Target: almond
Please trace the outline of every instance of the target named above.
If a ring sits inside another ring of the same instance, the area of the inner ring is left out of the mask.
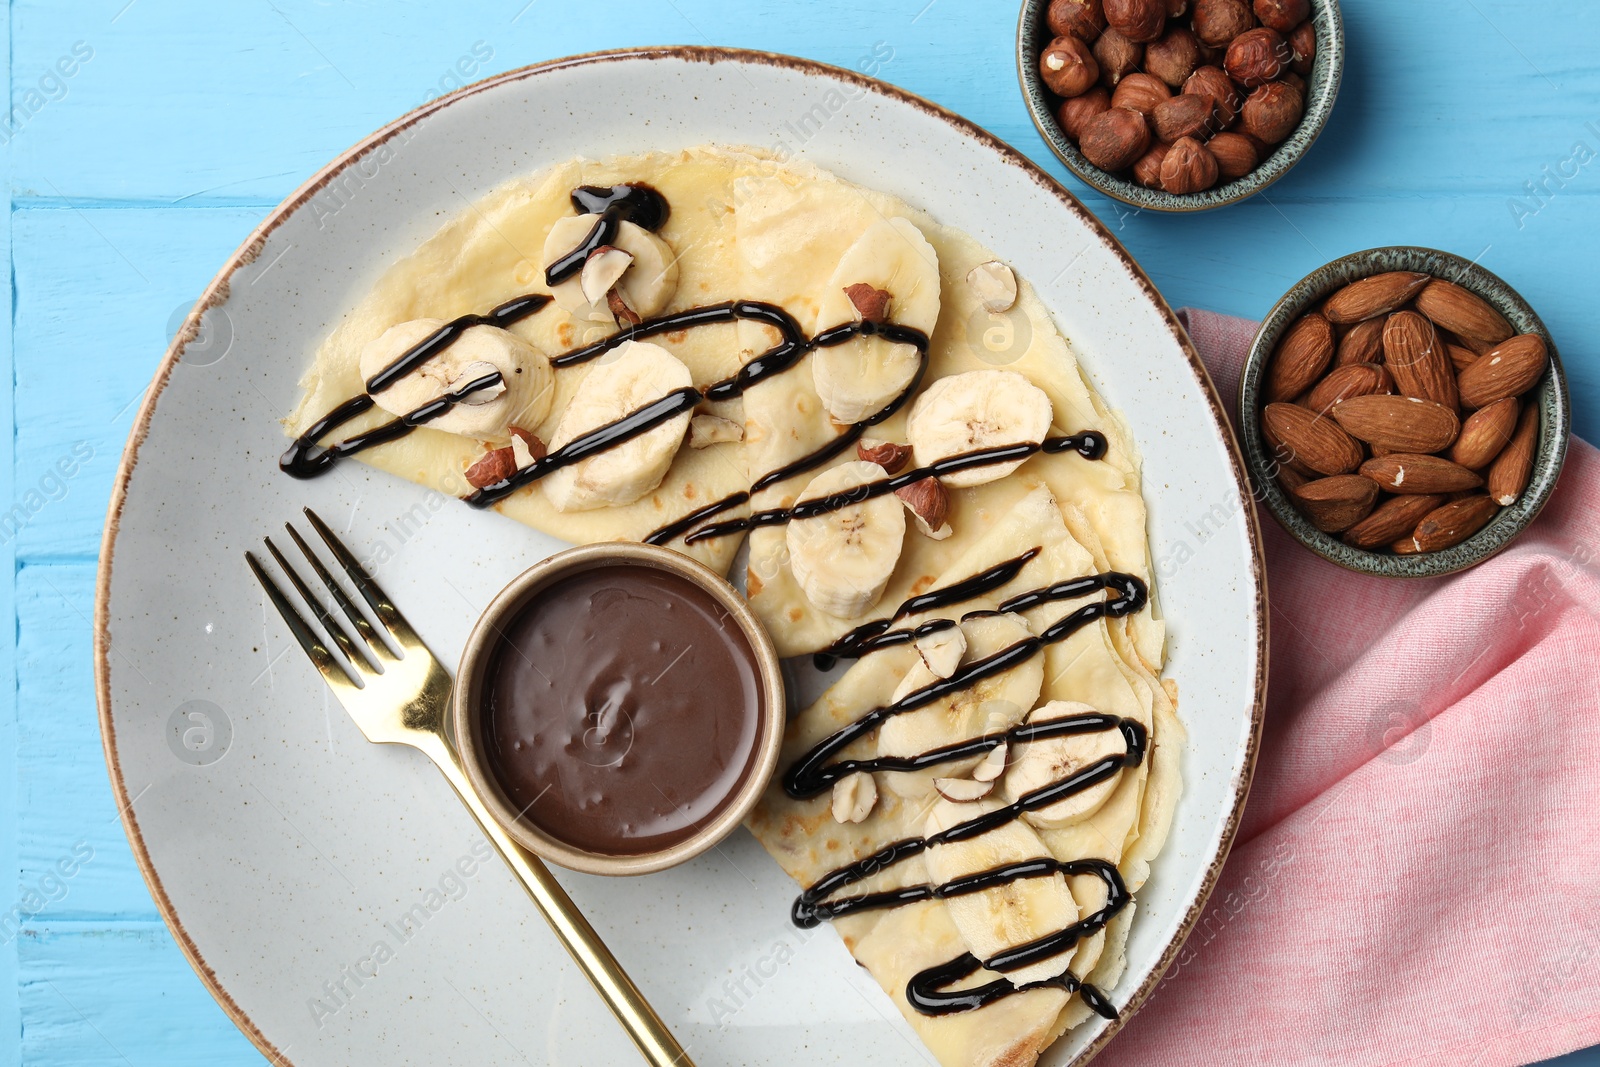
[[[1464,346],[1446,341],[1446,350],[1452,365],[1458,374],[1480,358],[1479,354]]]
[[[1487,479],[1489,495],[1501,506],[1510,505],[1521,495],[1529,480],[1539,435],[1539,407],[1530,403],[1522,412],[1513,436],[1489,469]]]
[[[1446,497],[1440,494],[1391,497],[1380,504],[1362,521],[1344,532],[1343,540],[1351,546],[1370,550],[1385,546],[1405,535],[1411,534],[1423,517],[1446,502]]]
[[[1381,488],[1394,493],[1409,495],[1447,493],[1480,487],[1484,482],[1476,473],[1451,461],[1435,456],[1409,453],[1394,453],[1369,460],[1360,466],[1360,473],[1378,483]]]
[[[1350,398],[1392,392],[1392,382],[1388,373],[1381,365],[1366,363],[1357,363],[1334,367],[1312,390],[1304,404],[1315,413],[1324,414],[1336,403]]]
[[[1437,403],[1412,397],[1387,395],[1363,395],[1344,400],[1333,406],[1332,415],[1344,430],[1357,439],[1401,452],[1432,453],[1446,448],[1455,440],[1460,429],[1460,422],[1454,411]]]
[[[1335,364],[1339,366],[1364,363],[1379,363],[1382,358],[1382,337],[1384,326],[1384,318],[1375,318],[1352,325],[1339,340]]]
[[[1518,421],[1519,403],[1517,399],[1508,397],[1480,409],[1472,414],[1462,425],[1461,431],[1447,458],[1470,469],[1478,470],[1491,463],[1511,439]]]
[[[1417,554],[1421,551],[1417,546],[1413,536],[1404,536],[1389,546],[1394,554],[1403,556]]]
[[[1292,400],[1314,384],[1332,362],[1335,350],[1331,324],[1321,315],[1314,312],[1303,316],[1289,326],[1278,346],[1267,375],[1267,398],[1269,402]]]
[[[1440,327],[1462,337],[1497,345],[1513,335],[1514,331],[1505,318],[1484,300],[1459,285],[1437,278],[1416,295],[1416,308]]]
[[[1384,362],[1401,394],[1434,401],[1452,410],[1458,409],[1459,401],[1455,372],[1433,325],[1427,318],[1415,312],[1403,311],[1389,315],[1383,332]]]
[[[1319,416],[1299,406],[1285,403],[1268,404],[1264,412],[1264,421],[1287,454],[1285,460],[1298,462],[1313,471],[1329,476],[1351,472],[1360,464],[1363,454],[1361,446],[1331,419]]]
[[[1372,510],[1379,493],[1377,485],[1369,479],[1356,475],[1341,475],[1308,482],[1289,492],[1291,498],[1317,529],[1330,533],[1341,532],[1362,521]]]
[[[517,469],[512,448],[504,447],[490,450],[465,470],[465,477],[469,484],[478,489],[501,482],[515,474]]]
[[[1293,491],[1306,484],[1311,480],[1305,475],[1287,465],[1280,465],[1277,469],[1277,480],[1285,492],[1292,495]]]
[[[1543,374],[1548,361],[1548,349],[1539,335],[1526,334],[1510,338],[1482,356],[1461,372],[1459,381],[1461,400],[1467,407],[1480,408],[1504,398],[1519,395],[1529,389]]]
[[[1263,414],[1260,424],[1262,435],[1279,473],[1291,470],[1303,482],[1317,476],[1311,469],[1297,459],[1286,445],[1276,435]]]
[[[1499,510],[1499,505],[1487,495],[1480,492],[1445,504],[1426,515],[1417,527],[1413,537],[1416,549],[1420,552],[1435,552],[1458,545],[1484,527]]]
[[[1391,272],[1362,279],[1348,285],[1336,292],[1326,303],[1323,313],[1335,324],[1349,324],[1388,314],[1409,302],[1423,286],[1432,280],[1430,275],[1411,272]]]
[[[857,442],[856,451],[859,459],[878,464],[890,475],[899,473],[910,459],[911,451],[909,445],[903,445],[892,442],[867,438],[863,438]]]

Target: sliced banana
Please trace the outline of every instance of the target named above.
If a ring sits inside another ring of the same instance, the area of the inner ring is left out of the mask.
[[[582,271],[553,286],[550,291],[556,303],[579,320],[606,323],[617,322],[605,295],[613,284],[628,306],[643,319],[661,313],[675,293],[678,280],[677,257],[664,239],[632,222],[621,221],[610,247],[631,256],[631,262],[624,263],[621,257],[597,250],[595,270]],[[546,267],[581,245],[601,216],[592,214],[565,216],[555,221],[544,243],[543,260]],[[585,273],[588,277],[590,292],[585,292]],[[604,290],[596,288],[603,283],[609,283]]]
[[[939,314],[940,282],[937,256],[931,244],[910,220],[898,218],[874,221],[846,251],[820,298],[818,332],[862,318],[846,291],[851,285],[864,284],[889,293],[887,320],[931,334]],[[915,378],[921,360],[914,345],[893,343],[880,336],[862,336],[836,346],[818,349],[810,356],[816,392],[832,417],[842,423],[855,423],[870,417],[901,394]]]
[[[554,395],[554,373],[545,355],[518,336],[497,327],[482,325],[468,328],[452,344],[373,397],[379,407],[395,415],[405,415],[496,370],[502,375],[500,387],[475,392],[427,425],[431,428],[484,440],[505,439],[511,425],[535,426],[548,415]],[[364,381],[371,378],[446,324],[442,319],[422,318],[399,323],[362,347],[358,363]]]
[[[927,706],[893,716],[877,731],[878,756],[909,757],[1004,730],[1020,721],[1037,700],[1044,680],[1043,656],[1035,655],[1006,671],[971,683]],[[984,658],[1031,636],[1020,615],[977,616],[960,623],[966,644],[962,665]],[[885,772],[881,777],[886,788],[904,797],[924,796],[931,787],[932,776],[959,777],[978,766],[983,755],[944,763],[923,772]],[[914,664],[897,691],[895,700],[938,679],[920,660]]]
[[[905,530],[904,510],[894,494],[884,494],[817,516],[788,522],[786,533],[791,572],[807,598],[816,608],[841,619],[856,618],[879,601],[902,552]],[[797,503],[829,496],[886,478],[883,468],[872,462],[851,461],[832,468],[812,479],[798,496]]]
[[[567,512],[630,504],[658,487],[683,442],[691,414],[685,411],[642,434],[581,461],[548,474],[541,482],[550,501],[560,511]],[[693,385],[689,369],[668,351],[652,343],[627,341],[607,357],[593,364],[571,399],[548,446],[552,453],[581,435],[615,421],[675,391]]]
[[[1054,415],[1050,398],[1024,376],[1013,371],[986,369],[952,375],[933,382],[913,403],[907,420],[907,433],[918,466],[926,466],[950,457],[987,448],[1024,443],[1039,444],[1048,435]],[[1018,468],[1020,461],[988,464],[941,476],[941,481],[949,488],[971,487],[1000,479]]]
[[[1013,802],[1026,794],[1063,780],[1085,767],[1109,756],[1126,756],[1126,739],[1119,728],[1090,733],[1072,734],[1016,745],[1002,783],[1004,795]],[[1100,808],[1116,789],[1122,774],[1120,769],[1106,780],[1039,810],[1025,813],[1024,818],[1040,828],[1059,829],[1086,818]],[[1026,718],[1029,723],[1047,722],[1068,717],[1095,713],[1097,709],[1087,704],[1070,701],[1052,701],[1033,710]]]
[[[998,887],[945,899],[949,914],[971,953],[980,960],[1064,930],[1079,919],[1079,909],[1062,874],[1022,879]],[[939,884],[1013,863],[1050,856],[1050,852],[1032,829],[1015,819],[994,830],[967,840],[933,846],[926,853],[926,864],[931,880]],[[990,798],[962,804],[939,798],[929,812],[925,831],[930,836],[1001,806]],[[1050,958],[1008,973],[1004,976],[1019,986],[1060,976],[1068,967],[1076,946]]]

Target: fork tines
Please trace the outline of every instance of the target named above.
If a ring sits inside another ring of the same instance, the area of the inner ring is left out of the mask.
[[[267,549],[298,594],[358,676],[379,674],[382,664],[399,658],[293,525],[285,523],[285,529],[361,641],[353,639],[321,597],[317,596],[270,538],[263,538]],[[392,602],[328,526],[309,506],[303,512],[342,570],[382,626],[402,646],[416,636]],[[247,550],[244,555],[255,577],[305,652],[330,684],[356,685],[350,671],[341,664],[317,630],[304,618],[254,555]]]

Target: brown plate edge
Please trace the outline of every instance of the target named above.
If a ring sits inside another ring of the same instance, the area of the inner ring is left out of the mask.
[[[1261,533],[1239,446],[1213,381],[1180,321],[1141,267],[1104,225],[1066,188],[1019,151],[976,124],[916,94],[851,70],[799,57],[754,50],[705,46],[660,46],[599,51],[555,59],[511,70],[425,103],[357,143],[305,182],[258,225],[207,287],[167,351],[140,406],[114,480],[97,570],[93,641],[96,699],[109,778],[133,855],[161,915],[196,973],[236,1026],[272,1063],[292,1067],[224,988],[185,929],[150,860],[119,766],[110,702],[108,615],[110,580],[121,513],[140,448],[148,434],[158,400],[187,344],[198,335],[200,315],[227,302],[233,273],[257,258],[269,234],[346,168],[375,147],[449,105],[484,90],[547,71],[596,63],[641,59],[674,59],[711,64],[721,61],[758,63],[848,81],[937,117],[1023,171],[1099,235],[1156,304],[1186,356],[1227,445],[1252,551],[1258,625],[1256,677],[1250,736],[1234,788],[1234,800],[1200,890],[1166,950],[1114,1020],[1067,1066],[1086,1065],[1149,998],[1204,912],[1241,821],[1257,757],[1265,708],[1268,650],[1267,578]]]

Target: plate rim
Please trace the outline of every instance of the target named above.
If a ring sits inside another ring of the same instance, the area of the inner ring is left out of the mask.
[[[114,799],[134,859],[165,925],[212,997],[246,1038],[275,1065],[294,1067],[232,997],[188,933],[152,863],[120,770],[111,705],[109,662],[110,587],[120,520],[140,450],[150,431],[156,405],[187,345],[198,336],[202,314],[228,302],[232,275],[258,258],[269,235],[347,168],[371,151],[424,119],[478,93],[549,72],[609,62],[664,59],[711,65],[721,62],[761,64],[848,82],[939,119],[1018,169],[1058,200],[1111,250],[1155,304],[1185,356],[1223,438],[1248,537],[1257,619],[1256,668],[1249,734],[1222,830],[1197,892],[1171,940],[1119,1013],[1068,1065],[1078,1067],[1091,1061],[1148,1001],[1205,912],[1242,821],[1260,747],[1267,689],[1270,627],[1264,545],[1242,453],[1218,389],[1182,323],[1143,268],[1097,216],[1040,165],[975,122],[906,89],[847,68],[784,53],[708,45],[665,45],[600,50],[550,59],[509,70],[423,103],[356,142],[302,183],[260,221],[210,281],[169,346],[139,407],[114,478],[98,559],[92,627],[96,703],[104,755]]]

